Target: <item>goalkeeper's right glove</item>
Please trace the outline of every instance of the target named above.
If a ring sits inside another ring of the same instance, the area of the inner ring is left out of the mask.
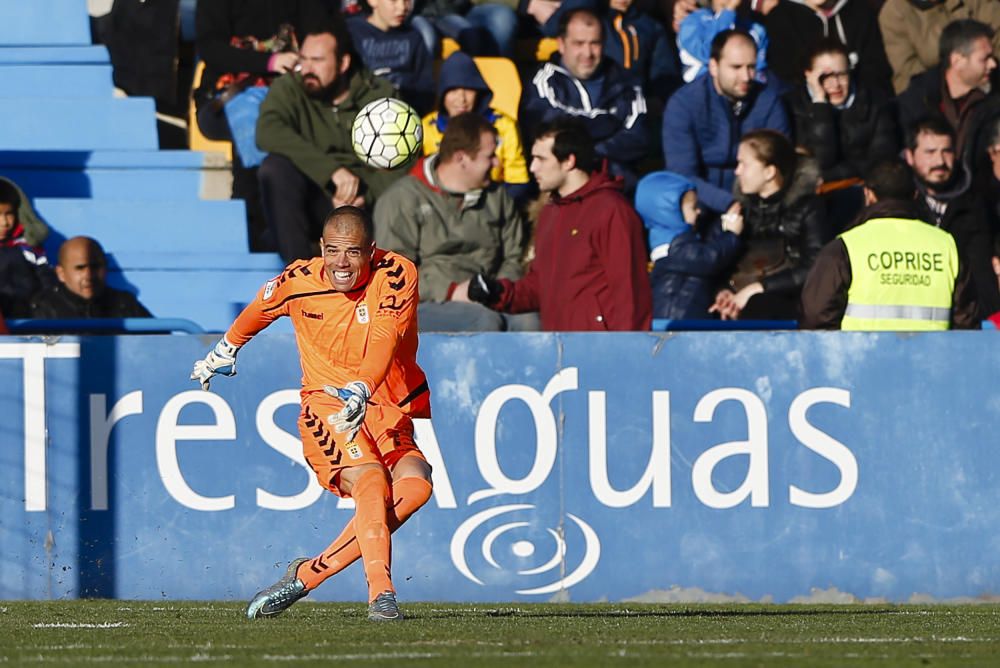
[[[209,390],[211,378],[217,374],[232,376],[236,374],[235,363],[239,347],[230,343],[223,337],[203,360],[195,361],[190,378],[199,381],[203,390]]]
[[[468,290],[468,296],[470,300],[488,306],[495,304],[500,298],[503,292],[502,284],[499,281],[492,279],[481,273],[478,273],[470,279]]]

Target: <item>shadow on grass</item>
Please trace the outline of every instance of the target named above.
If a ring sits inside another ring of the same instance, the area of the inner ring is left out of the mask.
[[[741,609],[709,610],[687,609],[674,610],[660,609],[645,610],[639,609],[589,610],[554,610],[548,609],[536,610],[517,608],[504,608],[477,610],[417,609],[407,616],[413,618],[433,619],[483,617],[493,618],[680,618],[751,618],[840,615],[846,616],[891,614],[898,612],[898,608],[846,605],[819,609],[792,607],[776,607],[772,609]]]

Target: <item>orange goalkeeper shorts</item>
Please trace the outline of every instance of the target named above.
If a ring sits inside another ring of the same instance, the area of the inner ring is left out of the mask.
[[[347,442],[348,433],[335,433],[329,421],[343,408],[343,402],[319,390],[306,394],[302,399],[302,408],[298,423],[305,458],[323,487],[340,496],[346,496],[337,488],[338,475],[343,469],[363,464],[378,463],[390,471],[403,456],[414,455],[426,460],[415,443],[413,436],[414,430],[412,419],[393,406],[368,404],[363,425],[352,442]]]

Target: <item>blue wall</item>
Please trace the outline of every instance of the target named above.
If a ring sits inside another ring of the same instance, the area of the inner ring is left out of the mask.
[[[734,333],[423,336],[420,357],[431,381],[434,419],[418,425],[418,440],[435,468],[435,498],[396,535],[394,577],[403,600],[622,600],[676,587],[781,602],[831,587],[861,598],[972,597],[1000,590],[1000,477],[997,465],[1000,361],[995,332],[923,334]],[[203,393],[186,377],[215,340],[190,336],[98,337],[58,341],[0,338],[0,519],[0,599],[102,596],[149,599],[245,599],[276,578],[290,558],[318,553],[353,513],[315,485],[300,460],[295,432],[299,367],[291,335],[265,332],[240,352],[238,377],[215,381],[216,393]],[[316,600],[364,599],[363,574],[356,565],[312,594]]]

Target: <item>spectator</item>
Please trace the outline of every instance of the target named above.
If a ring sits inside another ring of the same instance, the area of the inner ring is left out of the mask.
[[[923,218],[925,214],[914,200],[915,192],[912,175],[905,163],[895,160],[876,164],[866,181],[864,192],[866,208],[856,224],[822,249],[808,275],[802,292],[800,328],[878,331],[942,330],[952,328],[979,329],[979,322],[968,270],[960,260],[955,241],[951,235],[928,224]]]
[[[352,56],[350,36],[340,21],[334,21],[305,35],[301,50],[301,71],[275,80],[262,106],[257,128],[258,145],[269,153],[259,171],[263,207],[284,261],[317,256],[322,221],[332,206],[370,204],[396,180],[406,174],[403,168],[387,171],[367,167],[353,152],[351,130],[355,115],[366,104],[376,99],[393,95],[392,85],[359,66]]]
[[[425,113],[432,107],[433,76],[431,54],[427,49],[419,32],[410,25],[408,20],[413,0],[366,0],[372,11],[366,16],[349,17],[347,24],[357,51],[365,67],[377,76],[385,78],[397,88],[401,97],[421,113]]]
[[[604,54],[630,72],[640,80],[646,98],[657,114],[661,114],[667,98],[681,82],[679,61],[676,47],[669,38],[663,25],[640,8],[634,0],[609,0],[607,13],[604,18]]]
[[[699,214],[694,183],[685,177],[666,171],[649,173],[639,181],[636,193],[636,209],[648,231],[653,267],[650,278],[652,290],[653,317],[669,319],[710,319],[708,308],[712,305],[718,281],[743,249],[739,236],[743,229],[743,218],[737,214],[724,217],[721,226],[716,223],[703,234],[697,229]]]
[[[893,71],[893,85],[897,95],[907,89],[912,77],[938,64],[941,55],[938,43],[945,26],[958,19],[975,19],[989,26],[1000,26],[1000,4],[994,0],[886,0],[879,13],[879,22],[887,57]],[[992,41],[994,49],[1000,45],[1000,36],[993,34]]]
[[[798,48],[805,49],[824,38],[836,40],[845,47],[855,80],[870,90],[889,96],[893,95],[892,82],[892,70],[886,57],[885,49],[878,23],[878,12],[869,0],[800,0],[814,13],[813,30],[796,35],[795,43]],[[808,56],[808,51],[800,55]]]
[[[379,199],[375,208],[376,243],[378,247],[400,253],[416,263],[419,274],[419,297],[418,322],[422,331],[497,331],[531,325],[508,319],[468,300],[464,287],[457,289],[457,285],[479,272],[516,280],[522,274],[521,259],[525,247],[524,219],[505,189],[490,180],[490,173],[496,166],[497,130],[482,115],[469,111],[451,118],[442,140],[439,152],[417,162],[408,176],[396,183]]]
[[[788,91],[784,96],[792,116],[796,141],[818,160],[824,183],[862,177],[870,164],[898,155],[900,149],[895,122],[889,100],[879,92],[871,89],[854,79],[847,50],[838,40],[824,39],[814,49],[805,72],[805,82]]]
[[[531,189],[517,121],[501,111],[491,107],[493,93],[483,78],[474,61],[469,55],[460,51],[454,53],[442,64],[439,74],[437,108],[423,118],[423,141],[425,155],[437,152],[450,118],[466,112],[474,112],[486,118],[495,128],[498,136],[497,166],[490,175],[493,181],[504,184],[512,198],[517,202],[523,201],[530,193]]]
[[[605,172],[596,172],[598,158],[584,126],[576,119],[562,119],[540,128],[532,149],[531,171],[542,191],[552,195],[540,212],[535,241],[535,256],[525,276],[519,281],[490,272],[481,272],[460,287],[474,300],[506,313],[539,311],[543,331],[649,330],[651,322],[651,298],[641,222],[623,194],[620,181],[610,179]]]
[[[744,237],[747,247],[729,281],[729,286],[719,291],[710,312],[718,312],[723,319],[766,320],[791,320],[797,317],[799,292],[816,255],[828,239],[824,208],[815,192],[819,179],[819,170],[814,160],[796,153],[790,141],[778,131],[765,129],[749,132],[740,140],[738,151],[736,202],[728,213],[742,214],[745,226]]]
[[[27,242],[24,226],[21,222],[21,211],[29,212],[33,218],[34,213],[15,184],[8,180],[0,178],[0,313],[13,318],[29,316],[31,298],[42,287],[53,284],[54,280],[42,247]],[[41,223],[35,218],[37,225]]]
[[[152,317],[148,310],[130,293],[106,286],[106,257],[100,244],[92,238],[80,236],[66,240],[59,249],[58,263],[55,270],[58,283],[38,293],[32,301],[31,310],[32,317],[36,319],[68,319]]]
[[[767,32],[769,44],[767,60],[770,80],[781,88],[787,84],[800,84],[810,48],[820,37],[813,11],[798,0],[751,0],[750,4],[756,11],[758,20]]]
[[[24,242],[30,247],[39,248],[48,236],[49,230],[47,225],[43,222],[35,211],[29,199],[15,182],[4,177],[0,176],[0,192],[5,199],[3,201],[10,203],[17,202],[16,209],[16,216],[17,222],[23,229]]]
[[[708,75],[685,85],[674,94],[668,103],[663,123],[663,145],[667,169],[691,178],[696,185],[700,201],[715,212],[726,211],[733,201],[732,189],[737,158],[737,143],[734,139],[753,129],[770,128],[786,134],[790,131],[788,119],[774,83],[762,84],[754,80],[757,47],[749,34],[739,30],[725,30],[713,38]]]
[[[441,36],[449,37],[457,42],[461,50],[473,56],[497,56],[514,58],[514,43],[518,27],[517,3],[487,2],[475,0],[427,0],[417,3],[417,16],[413,16],[413,25],[421,34],[430,53],[436,55]]]
[[[244,200],[247,208],[248,236],[251,251],[273,251],[275,242],[267,232],[267,223],[261,207],[257,172],[260,156],[253,144],[254,125],[244,126],[239,117],[252,124],[253,113],[237,115],[237,129],[231,128],[225,109],[227,103],[245,91],[248,99],[261,98],[273,79],[295,68],[298,58],[298,39],[309,26],[319,24],[327,15],[322,0],[213,0],[197,3],[195,16],[197,53],[205,64],[199,88],[194,93],[197,124],[203,135],[209,139],[233,141],[235,135],[245,138],[236,144],[232,166],[232,198]],[[247,157],[241,156],[240,145],[246,148],[248,140],[253,149]]]
[[[956,154],[971,166],[969,150],[973,149],[975,136],[985,119],[1000,113],[1000,98],[990,94],[990,75],[997,65],[991,40],[993,32],[990,27],[977,21],[966,19],[952,22],[945,27],[940,38],[941,66],[936,66],[912,78],[908,87],[899,97],[897,102],[903,127],[909,127],[924,117],[942,114],[954,130],[956,138]]]
[[[522,94],[520,121],[527,138],[534,138],[542,124],[562,116],[578,117],[584,122],[599,158],[608,160],[612,174],[634,177],[634,164],[647,154],[649,139],[646,127],[646,102],[639,81],[613,60],[603,55],[603,25],[593,10],[584,8],[565,12],[561,17],[558,41],[558,52],[540,68]]]
[[[44,250],[41,245],[32,244],[27,239],[25,228],[21,221],[22,204],[24,200],[19,188],[12,182],[6,179],[0,178],[0,248],[13,248],[19,250],[25,259],[33,265],[48,265],[47,258]]]
[[[979,150],[975,161],[974,186],[985,198],[988,204],[987,213],[990,232],[993,238],[1000,240],[1000,116],[991,120],[984,130],[982,143],[984,147]]]
[[[761,81],[766,80],[768,36],[764,27],[752,19],[748,13],[739,9],[743,0],[711,0],[709,7],[697,9],[691,13],[681,22],[677,40],[684,81],[689,83],[704,73],[710,59],[711,45],[715,36],[725,30],[740,29],[752,37],[756,46],[756,77]]]
[[[967,265],[975,285],[978,302],[983,309],[983,315],[1000,310],[1000,294],[992,271],[990,258],[992,238],[987,217],[987,205],[982,196],[973,189],[970,171],[964,163],[955,160],[954,135],[949,123],[938,117],[932,117],[915,124],[909,133],[904,153],[907,162],[913,170],[920,198],[927,208],[930,222],[950,233],[954,238],[963,262]]]

